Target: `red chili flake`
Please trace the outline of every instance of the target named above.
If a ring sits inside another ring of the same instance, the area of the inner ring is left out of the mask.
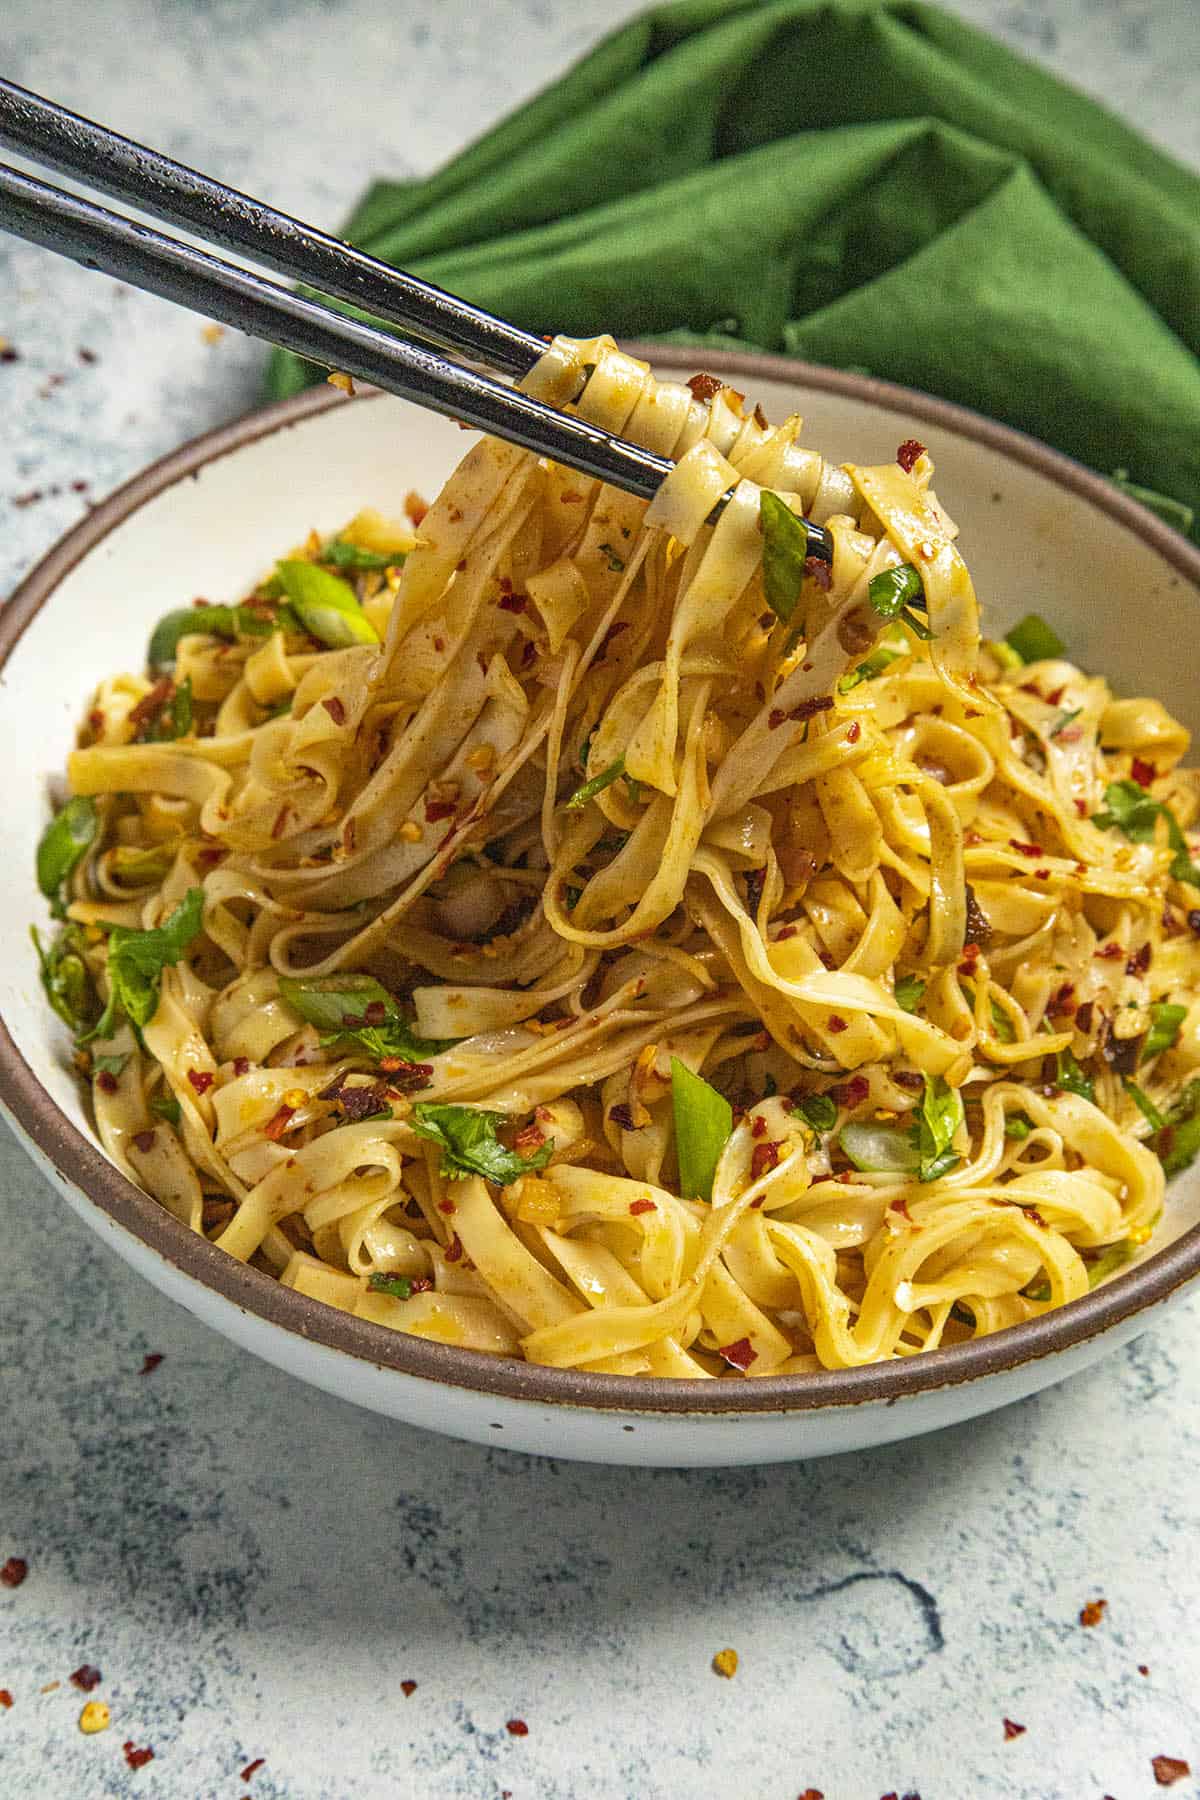
[[[910,473],[921,455],[925,454],[925,446],[918,440],[914,438],[904,441],[897,449],[896,460],[906,473]]]
[[[340,727],[344,725],[346,716],[344,704],[338,696],[324,698],[321,703],[335,724]]]
[[[1003,1721],[1004,1739],[1008,1741],[1016,1738],[1025,1733],[1027,1729],[1024,1725],[1018,1723],[1006,1717]]]
[[[621,1129],[629,1131],[637,1129],[635,1125],[631,1107],[626,1103],[620,1103],[610,1108],[608,1114],[609,1119]]]
[[[815,556],[807,556],[804,563],[804,575],[813,580],[821,591],[826,592],[830,590],[832,579],[832,568],[823,558]],[[811,668],[811,664],[805,663],[805,669]]]
[[[28,1565],[25,1559],[11,1555],[0,1568],[0,1585],[15,1589],[23,1583],[28,1573]]]
[[[197,861],[202,867],[213,868],[223,861],[228,852],[223,846],[204,846],[197,852]]]
[[[743,1337],[725,1346],[719,1347],[718,1353],[730,1364],[745,1371],[756,1358],[757,1354],[748,1337]]]
[[[862,1103],[869,1095],[870,1087],[868,1079],[863,1076],[855,1076],[849,1082],[836,1086],[829,1090],[830,1096],[837,1105],[852,1108]]]
[[[174,692],[174,683],[169,677],[161,677],[130,711],[128,715],[129,723],[139,726],[155,718]]]
[[[461,1260],[463,1256],[463,1246],[458,1235],[454,1233],[445,1251],[445,1260],[449,1263],[455,1263]]]
[[[429,510],[427,502],[414,490],[410,490],[405,496],[404,509],[414,528],[419,528]]]
[[[399,1096],[420,1091],[431,1084],[433,1069],[431,1064],[405,1062],[402,1058],[383,1058],[379,1064],[380,1070],[390,1076],[389,1092]]]
[[[1124,952],[1119,943],[1111,942],[1094,953],[1095,959],[1114,960],[1123,957]]]
[[[888,1210],[899,1213],[903,1218],[911,1222],[911,1216],[906,1198],[901,1197],[890,1201]]]
[[[774,730],[779,728],[787,721],[788,715],[784,710],[776,708],[772,710],[769,715],[768,722],[769,729]]]
[[[1148,941],[1142,945],[1132,959],[1133,968],[1131,972],[1144,973],[1149,969],[1153,954],[1151,946]]]
[[[20,360],[20,352],[10,344],[4,344],[0,349],[0,363],[11,364]]]
[[[417,1277],[410,1280],[411,1291],[413,1295],[420,1293],[432,1291],[434,1284],[431,1277]]]
[[[160,1366],[164,1359],[164,1353],[147,1353],[144,1358],[143,1364],[140,1374],[145,1375],[153,1372]]]
[[[1082,727],[1072,724],[1054,734],[1058,743],[1074,743],[1082,740],[1083,732]]]
[[[1087,1603],[1079,1613],[1079,1625],[1086,1627],[1095,1627],[1100,1623],[1107,1608],[1107,1601],[1101,1598]]]
[[[385,1003],[381,1001],[371,1001],[364,1010],[363,1018],[367,1026],[376,1026],[386,1022],[388,1009]]]
[[[266,1137],[272,1141],[277,1142],[282,1138],[296,1109],[286,1105],[281,1105],[263,1129]]]
[[[1143,788],[1148,788],[1157,777],[1156,765],[1135,756],[1132,761],[1130,773],[1133,780]]]
[[[1009,847],[1020,854],[1037,858],[1043,854],[1041,846],[1036,844],[1013,839],[1009,839]]]
[[[920,1091],[923,1086],[923,1077],[918,1071],[898,1070],[893,1073],[892,1079],[898,1085],[911,1091]]]
[[[710,401],[722,390],[725,384],[718,378],[708,373],[696,373],[685,383],[696,399],[702,403]]]
[[[1075,989],[1072,983],[1067,982],[1062,984],[1051,998],[1048,1010],[1053,1013],[1075,1012],[1074,996]]]
[[[1088,809],[1086,801],[1077,797],[1074,801],[1075,811],[1080,818],[1086,818],[1088,815]]]
[[[798,1800],[825,1800],[823,1792],[813,1787],[809,1787],[798,1796]]]
[[[544,1143],[544,1134],[535,1120],[523,1127],[513,1137],[513,1148],[525,1155],[537,1150]]]
[[[96,1083],[102,1092],[110,1094],[115,1093],[118,1087],[118,1081],[111,1071],[106,1070],[98,1073],[96,1077]]]
[[[785,924],[778,930],[774,941],[779,942],[786,941],[797,935],[799,928],[793,924]]]
[[[765,1118],[761,1116],[756,1116],[751,1125],[751,1133],[754,1138],[758,1139],[765,1136],[767,1129],[767,1122]]]
[[[969,942],[964,945],[963,960],[959,967],[959,973],[969,976],[974,973],[976,964],[980,954],[980,946],[974,942]]]
[[[1137,1667],[1137,1671],[1141,1677],[1148,1677],[1150,1673],[1149,1665],[1139,1664]]]
[[[757,1144],[752,1153],[750,1172],[752,1182],[759,1180],[778,1163],[780,1145],[776,1142],[770,1141]]]
[[[438,1203],[438,1210],[447,1216],[452,1215],[456,1212],[456,1203],[451,1199],[447,1198],[442,1200]]]
[[[1050,875],[1048,868],[1041,868],[1034,871],[1034,877],[1039,880],[1048,880]]]
[[[506,1721],[506,1729],[511,1736],[518,1737],[528,1736],[528,1725],[523,1719],[514,1718]]]
[[[88,716],[88,725],[94,734],[98,735],[103,732],[105,724],[105,715],[102,709],[92,709]]]
[[[827,710],[831,710],[834,704],[833,697],[829,695],[824,695],[811,698],[799,703],[791,710],[790,717],[796,721],[805,721]]]
[[[455,810],[455,802],[447,800],[427,800],[424,809],[426,822],[436,822],[453,815]]]
[[[147,1154],[153,1149],[156,1139],[156,1135],[154,1129],[147,1129],[135,1135],[132,1140],[133,1147],[137,1149],[141,1154]]]
[[[249,1072],[250,1066],[250,1062],[248,1058],[244,1056],[239,1056],[234,1059],[233,1068],[235,1076],[243,1076]]]
[[[75,1670],[69,1677],[70,1682],[83,1692],[91,1692],[99,1685],[102,1679],[100,1668],[85,1663]]]
[[[1156,1784],[1162,1787],[1169,1787],[1190,1774],[1190,1764],[1183,1759],[1164,1755],[1156,1755],[1151,1759]]]
[[[400,1687],[402,1692],[406,1698],[410,1697],[416,1691],[418,1684],[416,1680],[410,1679],[401,1680]]]
[[[635,1216],[644,1214],[651,1211],[657,1211],[656,1203],[648,1197],[642,1197],[630,1203],[629,1208],[630,1214]]]
[[[187,1071],[187,1078],[197,1095],[204,1095],[213,1085],[215,1077],[211,1072],[196,1070]]]
[[[154,1751],[151,1747],[136,1748],[131,1740],[126,1740],[123,1745],[123,1750],[126,1762],[131,1769],[136,1770],[144,1766],[150,1761],[154,1759]]]
[[[285,830],[289,809],[285,804],[279,811],[271,829],[271,835],[274,840],[280,838]]]
[[[848,1028],[847,1021],[837,1014],[830,1014],[827,1020],[827,1029],[832,1033],[840,1033],[844,1031]]]
[[[1089,1001],[1078,1006],[1075,1013],[1075,1025],[1079,1031],[1086,1034],[1091,1031],[1093,1019],[1093,1002]]]
[[[11,1708],[14,1704],[13,1697],[10,1691],[6,1689],[0,1689],[0,1707],[6,1710]]]
[[[522,593],[504,593],[498,601],[499,609],[511,614],[521,614],[526,610],[527,602],[527,596]]]
[[[1047,703],[1053,706],[1058,706],[1062,699],[1065,689],[1065,684],[1062,684],[1045,695]]]
[[[846,735],[846,741],[851,744],[856,743],[859,739],[861,735],[861,724],[857,721],[853,721],[848,728]]]
[[[240,1779],[248,1784],[256,1771],[264,1765],[265,1758],[258,1757],[246,1765],[240,1772]]]

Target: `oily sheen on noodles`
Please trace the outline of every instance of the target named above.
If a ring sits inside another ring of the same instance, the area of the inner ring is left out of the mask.
[[[1032,616],[1004,643],[981,642],[975,593],[919,442],[879,467],[833,466],[711,377],[663,383],[605,339],[554,342],[526,386],[677,461],[651,506],[492,440],[475,443],[412,533],[369,513],[291,553],[243,601],[170,614],[152,640],[148,672],[102,682],[67,773],[71,795],[39,849],[39,879],[62,924],[40,953],[49,998],[74,1031],[103,1143],[117,1164],[188,1226],[306,1295],[399,1330],[488,1353],[619,1374],[705,1379],[863,1365],[995,1330],[1079,1297],[1151,1236],[1168,1173],[1200,1145],[1199,875],[1190,861],[1197,777],[1179,767],[1188,736],[1153,700],[1123,700],[1069,662],[1049,626]],[[829,527],[833,565],[809,559],[801,513]]]

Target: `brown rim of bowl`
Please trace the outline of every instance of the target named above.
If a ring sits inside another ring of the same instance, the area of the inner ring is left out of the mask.
[[[797,1411],[898,1400],[1011,1369],[1075,1347],[1168,1298],[1200,1271],[1200,1224],[1110,1284],[1052,1313],[982,1338],[900,1361],[808,1374],[693,1383],[656,1378],[626,1378],[529,1364],[425,1341],[351,1316],[290,1290],[195,1235],[113,1168],[96,1145],[60,1111],[21,1056],[4,1020],[0,1018],[0,1103],[63,1177],[165,1262],[240,1309],[308,1340],[382,1368],[498,1397],[627,1413],[725,1414]],[[886,382],[776,356],[633,344],[631,350],[673,371],[703,366],[724,376],[799,384],[881,406],[989,446],[1085,500],[1147,542],[1164,560],[1200,590],[1200,551],[1099,476],[1035,440],[950,403]],[[113,493],[53,547],[13,594],[0,617],[0,676],[23,632],[70,570],[128,517],[165,490],[217,459],[349,400],[324,387],[260,409],[186,444],[153,464]]]

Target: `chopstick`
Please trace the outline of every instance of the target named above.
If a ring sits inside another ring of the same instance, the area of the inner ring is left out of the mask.
[[[207,176],[0,77],[0,145],[220,247],[244,255],[276,274],[352,304],[437,347],[460,351],[489,368],[520,378],[529,372],[545,349],[545,341],[439,288],[399,270]]]
[[[15,235],[328,367],[358,377],[410,401],[650,501],[675,464],[509,386],[214,255],[0,163],[0,225]],[[188,229],[201,231],[295,279],[370,309],[403,328],[513,373],[527,372],[544,348],[544,342],[432,286],[356,252],[288,217],[0,79],[0,141]],[[806,520],[808,554],[832,562],[832,538],[826,529]]]

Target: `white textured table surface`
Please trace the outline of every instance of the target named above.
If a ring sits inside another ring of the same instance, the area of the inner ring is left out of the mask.
[[[440,1441],[354,1411],[236,1353],[111,1260],[63,1209],[0,1127],[0,1557],[27,1558],[29,1577],[0,1602],[0,1800],[247,1795],[263,1800],[396,1796],[403,1800],[791,1800],[811,1785],[831,1800],[1103,1800],[1155,1794],[1154,1754],[1199,1759],[1200,1312],[1195,1304],[1082,1379],[980,1423],[864,1457],[750,1472],[629,1472],[547,1463]],[[426,172],[636,8],[623,0],[443,0],[431,8],[321,0],[6,0],[4,72],[319,222],[334,225],[370,174]],[[20,247],[0,244],[0,331],[21,353],[0,370],[0,592],[98,497],[149,459],[257,399],[262,353],[231,335],[210,347],[196,319]],[[1200,7],[1195,0],[959,0],[954,9],[1093,91],[1178,155],[1200,164]],[[84,1698],[65,1679],[83,1661],[100,1665],[113,1728],[87,1738],[75,1726]],[[742,1656],[736,1680],[718,1681],[709,1660],[725,1644]],[[131,1772],[123,1742],[153,1746],[155,1760]],[[1107,1599],[1101,1624],[1081,1627],[1080,1608]],[[1005,1716],[1027,1730],[1006,1743]]]

